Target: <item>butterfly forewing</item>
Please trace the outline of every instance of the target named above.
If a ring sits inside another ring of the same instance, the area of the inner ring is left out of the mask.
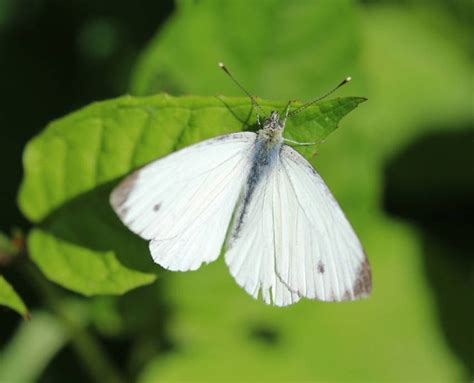
[[[370,271],[363,249],[348,221],[322,179],[306,160],[290,147],[284,145],[253,192],[241,222],[237,220],[233,223],[230,236],[227,242],[226,261],[238,284],[254,297],[260,293],[266,303],[283,306],[297,302],[302,297],[327,301],[353,300],[366,296],[370,291]]]
[[[255,139],[255,133],[243,132],[214,138],[186,148],[149,164],[131,174],[111,194],[111,204],[121,219],[128,228],[145,239],[150,240],[150,251],[155,262],[168,269],[183,271],[196,269],[203,263],[209,263],[219,256],[232,215],[247,175],[250,160],[249,155]]]
[[[290,147],[284,145],[280,153],[280,168],[278,172],[278,188],[273,196],[274,225],[276,229],[275,236],[275,259],[277,273],[290,290],[304,297],[326,301],[354,300],[367,296],[371,289],[370,270],[365,253],[353,229],[336,201],[320,176],[302,156]]]

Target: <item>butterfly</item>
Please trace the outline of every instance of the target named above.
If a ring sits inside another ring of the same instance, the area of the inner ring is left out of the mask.
[[[368,296],[371,291],[371,272],[367,258],[360,242],[340,207],[321,177],[306,159],[285,142],[304,145],[314,143],[299,143],[282,138],[289,113],[289,104],[282,115],[274,111],[262,123],[257,119],[260,129],[256,132],[240,132],[212,138],[177,151],[140,168],[124,179],[113,191],[110,197],[111,205],[123,223],[132,231],[149,242],[149,249],[154,261],[165,269],[173,271],[188,271],[217,260],[224,245],[225,261],[237,283],[256,299],[260,294],[265,303],[280,306],[290,305],[304,298],[326,301],[354,300]],[[219,65],[259,108],[256,100],[235,79],[223,64]],[[347,78],[323,98],[351,79]],[[320,98],[297,109],[298,111],[321,99]]]

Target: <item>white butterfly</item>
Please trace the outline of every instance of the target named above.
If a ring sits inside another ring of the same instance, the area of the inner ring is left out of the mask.
[[[310,164],[296,151],[284,143],[283,133],[288,112],[288,106],[283,120],[277,112],[272,112],[257,132],[241,132],[213,138],[185,148],[153,162],[132,173],[112,192],[110,200],[115,211],[128,228],[149,242],[149,248],[154,261],[166,269],[174,271],[196,270],[203,264],[216,260],[225,244],[225,260],[237,283],[256,299],[260,293],[265,303],[283,306],[295,303],[302,297],[324,301],[354,300],[368,296],[371,290],[371,277],[370,268],[361,244],[341,209],[322,179]]]

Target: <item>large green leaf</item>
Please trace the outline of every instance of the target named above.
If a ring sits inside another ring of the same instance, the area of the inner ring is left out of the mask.
[[[6,306],[16,311],[23,316],[26,317],[28,316],[28,311],[23,301],[19,295],[15,291],[12,286],[8,283],[2,275],[0,275],[0,305]]]
[[[129,233],[116,218],[108,203],[108,197],[115,180],[137,167],[179,148],[210,137],[245,129],[254,129],[256,118],[250,102],[246,98],[186,97],[172,97],[165,94],[143,98],[125,97],[92,105],[52,123],[38,136],[29,143],[24,154],[25,176],[19,196],[20,208],[29,219],[41,224],[29,234],[28,247],[30,255],[48,278],[64,286],[84,294],[119,294],[154,280],[157,269],[148,254],[146,243]],[[330,100],[311,107],[289,119],[285,136],[304,142],[322,140],[336,128],[339,120],[357,106],[365,98],[345,98]],[[261,101],[263,110],[282,110],[286,103]],[[317,148],[305,149],[304,154],[311,156]]]

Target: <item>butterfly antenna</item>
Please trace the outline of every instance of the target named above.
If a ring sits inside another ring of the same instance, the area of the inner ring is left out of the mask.
[[[222,62],[219,62],[218,65],[231,79],[251,100],[253,105],[264,115],[265,113],[257,102],[255,97],[248,92],[235,78],[228,69]]]
[[[318,97],[318,98],[307,103],[294,110],[290,113],[287,115],[290,116],[294,115],[300,112],[310,106],[327,97],[333,93],[338,89],[349,82],[353,79],[349,76],[350,77],[347,77],[331,90],[322,96]]]

